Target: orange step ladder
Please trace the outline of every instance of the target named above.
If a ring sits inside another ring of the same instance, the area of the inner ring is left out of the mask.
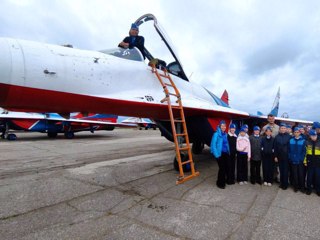
[[[192,153],[190,145],[184,113],[181,98],[179,91],[176,86],[166,69],[163,70],[163,73],[160,73],[154,65],[152,65],[152,72],[156,75],[162,86],[165,94],[165,98],[161,100],[162,103],[167,101],[170,119],[175,146],[176,156],[179,168],[179,175],[177,179],[176,184],[180,184],[193,178],[199,176],[199,172],[195,171],[194,162],[193,163]],[[190,163],[191,170],[191,174],[185,175],[183,166]],[[172,106],[171,101],[170,95],[177,98],[176,103],[178,103],[178,106]],[[174,117],[173,109],[178,110],[179,112],[179,117]],[[183,146],[180,143],[181,138],[185,138],[185,146]],[[182,131],[177,132],[176,123],[178,127],[182,125]],[[187,156],[187,160],[182,161],[182,155]],[[168,87],[174,90],[174,92],[169,92]],[[167,78],[169,82],[165,80]]]

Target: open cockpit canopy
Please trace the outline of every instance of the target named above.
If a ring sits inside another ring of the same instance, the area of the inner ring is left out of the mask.
[[[170,42],[169,38],[165,33],[165,32],[160,26],[155,16],[151,14],[145,14],[136,20],[135,22],[140,28],[144,23],[148,22],[153,21],[153,26],[160,37],[160,38],[165,45],[166,49],[167,49],[171,56],[165,56],[165,58],[159,57],[158,56],[159,52],[155,53],[154,57],[149,50],[149,45],[152,45],[153,49],[155,49],[160,48],[160,44],[154,45],[154,41],[151,40],[153,39],[147,39],[145,36],[145,50],[144,54],[147,59],[151,60],[155,58],[162,60],[161,62],[165,64],[167,69],[170,73],[179,77],[187,81],[189,81],[183,69],[181,62],[178,57],[176,52],[174,51],[173,46]],[[166,64],[167,57],[168,58],[170,62],[170,58],[172,63]],[[163,51],[160,52],[163,53]],[[141,34],[141,29],[140,32]]]

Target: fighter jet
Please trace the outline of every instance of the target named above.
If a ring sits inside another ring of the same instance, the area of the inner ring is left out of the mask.
[[[16,140],[17,136],[11,130],[22,130],[26,131],[46,133],[50,139],[57,137],[58,133],[63,133],[66,139],[70,139],[74,138],[74,132],[89,131],[93,134],[95,131],[104,130],[111,131],[115,129],[115,127],[137,127],[137,124],[133,123],[121,123],[116,121],[119,116],[107,114],[97,114],[91,113],[84,115],[81,113],[71,113],[70,118],[66,118],[56,113],[42,113],[12,112],[0,109],[0,119],[1,137],[10,140]]]
[[[152,119],[156,122],[163,136],[172,142],[174,139],[168,109],[168,102],[163,100],[170,98],[172,106],[173,115],[179,115],[179,98],[182,102],[190,142],[193,143],[193,151],[199,153],[205,144],[210,145],[211,138],[220,120],[226,120],[227,126],[232,121],[240,125],[250,121],[265,121],[266,117],[260,116],[252,116],[246,112],[234,109],[206,88],[189,80],[177,55],[155,16],[151,14],[146,14],[134,21],[140,28],[144,25],[151,23],[161,40],[165,44],[167,52],[164,57],[170,54],[171,62],[159,56],[153,56],[146,45],[155,43],[146,41],[144,52],[142,53],[136,48],[129,49],[117,48],[99,51],[90,51],[55,45],[15,39],[0,38],[0,106],[11,110],[41,112],[54,112],[66,114],[73,112],[92,112],[107,113],[125,116],[133,116]],[[160,75],[169,74],[175,86],[180,92],[179,96],[168,96],[164,94],[164,88],[154,70],[146,61],[152,61],[158,59],[155,67]],[[312,123],[307,121],[297,121],[303,123]]]

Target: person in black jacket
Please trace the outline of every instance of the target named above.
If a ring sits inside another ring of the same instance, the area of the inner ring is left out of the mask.
[[[263,172],[264,184],[266,186],[272,186],[273,181],[274,165],[274,139],[272,136],[272,131],[270,127],[267,127],[265,131],[266,136],[263,137],[261,141],[261,145],[262,163]]]
[[[275,138],[274,142],[274,146],[275,162],[279,162],[280,176],[280,186],[278,186],[284,190],[286,190],[288,186],[288,182],[289,164],[288,154],[289,146],[289,142],[291,137],[286,131],[286,124],[282,123],[280,125],[279,133]]]
[[[262,184],[261,179],[261,153],[261,141],[262,137],[260,135],[260,127],[256,126],[253,127],[254,134],[249,137],[250,142],[251,146],[251,152],[250,171],[250,180],[252,184],[253,184],[257,183],[261,185]]]
[[[118,47],[127,48],[131,48],[129,49],[136,47],[138,48],[144,57],[145,59],[144,48],[144,38],[145,37],[137,35],[139,34],[139,28],[137,24],[133,23],[129,32],[129,36],[125,37],[123,41],[119,43]]]
[[[237,135],[235,134],[236,126],[235,124],[231,124],[229,127],[228,138],[230,153],[230,155],[227,164],[227,184],[230,185],[235,184],[235,167],[236,151],[237,153],[236,147]]]

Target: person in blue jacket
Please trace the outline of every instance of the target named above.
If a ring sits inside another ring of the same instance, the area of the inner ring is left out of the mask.
[[[226,130],[226,122],[222,120],[219,124],[216,131],[213,135],[210,148],[211,152],[217,160],[219,168],[217,180],[216,184],[218,188],[224,189],[226,184],[227,166],[228,159],[230,156],[230,151]]]
[[[294,127],[294,137],[291,138],[289,142],[289,160],[291,164],[294,190],[296,193],[300,188],[300,191],[304,193],[305,191],[304,164],[303,163],[306,153],[306,141],[299,135],[301,134],[298,127]]]

